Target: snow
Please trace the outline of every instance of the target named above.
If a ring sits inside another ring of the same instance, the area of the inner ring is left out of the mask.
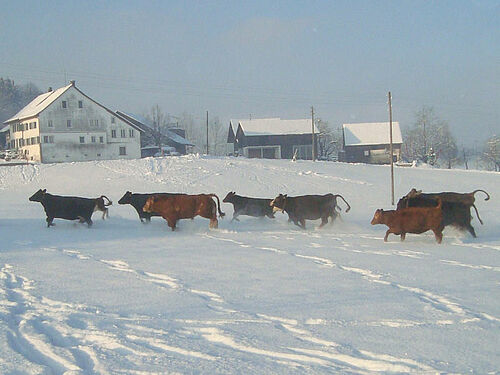
[[[409,235],[403,243],[394,235],[384,244],[385,227],[369,225],[376,208],[390,208],[389,168],[385,166],[351,165],[342,163],[231,158],[213,158],[193,156],[0,167],[0,374],[155,374],[159,373],[250,374],[495,373],[500,367],[499,337],[500,333],[500,223],[500,174],[488,172],[406,168],[395,168],[396,196],[403,196],[413,187],[429,191],[472,191],[481,187],[493,197],[487,203],[479,193],[475,203],[485,224],[481,226],[473,213],[478,238],[446,228],[442,245],[437,245],[432,234]],[[307,231],[288,223],[286,215],[278,214],[275,220],[240,217],[241,222],[231,222],[232,205],[222,203],[227,218],[219,221],[219,229],[209,229],[207,219],[182,220],[177,231],[172,233],[162,218],[154,218],[150,224],[141,224],[133,208],[116,204],[125,191],[149,192],[217,193],[221,200],[229,190],[248,196],[272,198],[281,192],[291,195],[333,192],[342,194],[352,207],[349,213],[342,212],[342,220],[318,230],[319,221],[307,221]],[[95,197],[105,194],[113,200],[108,221],[95,214],[93,227],[56,219],[56,226],[47,230],[42,205],[27,200],[39,187],[55,194]]]
[[[348,146],[375,145],[390,144],[390,122],[382,122],[380,123],[361,123],[343,124],[344,135],[345,139],[345,145]],[[398,122],[393,122],[393,143],[398,144],[402,144],[402,137],[400,127]]]
[[[38,96],[11,118],[5,122],[10,122],[16,120],[20,121],[27,118],[36,116],[56,100],[68,89],[73,86],[70,83],[69,85],[56,89],[56,90],[43,93]]]
[[[302,134],[311,134],[312,127],[311,124],[311,119],[301,119],[285,120],[278,118],[269,118],[265,119],[258,119],[231,121],[231,126],[234,125],[233,130],[235,135],[239,124],[241,126],[246,136],[269,135],[279,135]],[[315,124],[315,132],[318,133],[318,130]]]

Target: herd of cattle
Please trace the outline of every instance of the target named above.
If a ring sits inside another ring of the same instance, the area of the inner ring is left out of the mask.
[[[489,200],[490,196],[486,191],[479,189],[469,193],[444,192],[440,193],[423,193],[413,188],[409,193],[400,199],[395,210],[377,209],[370,224],[384,224],[389,227],[384,238],[386,242],[390,233],[401,236],[403,242],[407,233],[423,233],[432,229],[439,244],[442,240],[442,232],[446,225],[469,231],[472,236],[476,237],[475,231],[471,224],[471,207],[474,207],[478,220],[483,224],[475,205],[475,194],[480,191],[487,195],[485,200]],[[253,198],[238,195],[230,191],[222,201],[232,204],[234,209],[232,220],[239,221],[238,216],[242,215],[274,218],[274,213],[279,211],[288,213],[288,221],[304,229],[306,228],[306,220],[321,220],[320,228],[330,221],[333,223],[342,209],[337,203],[337,199],[341,199],[347,207],[345,212],[349,211],[351,207],[343,197],[337,194],[290,196],[281,193],[273,199]],[[225,216],[220,207],[220,202],[217,194],[202,194],[192,195],[180,193],[157,193],[141,194],[128,191],[117,202],[122,205],[130,204],[137,212],[141,222],[149,222],[153,216],[162,216],[167,222],[169,227],[174,230],[179,219],[192,219],[197,215],[210,220],[210,228],[218,228],[217,214],[221,217]],[[46,214],[47,227],[52,226],[55,218],[75,220],[92,225],[91,215],[96,211],[102,211],[102,220],[108,215],[108,207],[113,203],[104,194],[98,198],[89,198],[53,195],[40,188],[29,200],[42,203]]]

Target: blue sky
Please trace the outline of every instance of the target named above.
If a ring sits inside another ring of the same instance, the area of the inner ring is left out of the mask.
[[[415,112],[424,105],[433,106],[439,117],[448,122],[459,144],[482,143],[487,136],[500,133],[500,1],[158,1],[109,1],[105,2],[57,1],[2,1],[3,19],[0,25],[0,76],[13,78],[18,83],[32,81],[42,89],[61,86],[71,79],[87,94],[113,109],[142,113],[158,103],[169,114],[177,115],[185,111],[203,121],[206,110],[225,122],[231,118],[264,117],[304,118],[309,116],[311,104],[315,106],[317,115],[336,127],[346,122],[387,121],[387,92],[392,91],[394,118],[404,126],[413,125]]]

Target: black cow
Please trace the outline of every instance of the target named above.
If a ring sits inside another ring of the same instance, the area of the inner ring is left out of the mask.
[[[137,212],[141,221],[143,224],[145,219],[147,223],[151,221],[151,217],[156,216],[161,216],[161,214],[154,212],[146,212],[142,210],[148,198],[155,195],[165,196],[180,195],[179,193],[134,193],[127,191],[118,202],[120,205],[129,204],[133,206]]]
[[[273,207],[273,211],[286,211],[289,217],[289,221],[293,221],[295,225],[305,229],[305,220],[314,220],[321,219],[320,228],[328,223],[328,218],[331,217],[333,222],[338,215],[336,209],[340,209],[337,204],[337,198],[339,197],[344,201],[347,206],[346,212],[350,211],[350,206],[341,195],[335,195],[330,193],[325,195],[308,195],[292,197],[288,197],[287,195],[280,194],[269,204]]]
[[[31,201],[39,202],[43,205],[46,215],[47,227],[54,225],[52,221],[56,218],[71,220],[80,220],[81,223],[86,222],[90,228],[92,224],[91,217],[96,207],[96,199],[78,197],[53,195],[46,192],[46,189],[40,189],[28,199]]]
[[[229,192],[223,200],[223,202],[229,203],[233,204],[234,211],[232,220],[236,220],[239,221],[238,216],[240,215],[244,215],[256,217],[262,217],[266,216],[270,218],[274,218],[274,214],[273,209],[271,206],[272,199],[254,198],[246,197],[238,195],[234,192]]]
[[[409,207],[422,207],[437,206],[437,199],[442,199],[443,223],[444,226],[452,226],[460,230],[467,230],[473,237],[477,237],[474,229],[471,224],[472,217],[470,209],[474,207],[479,220],[482,225],[483,223],[479,216],[477,209],[474,204],[474,194],[479,191],[484,192],[487,196],[485,200],[489,199],[489,194],[482,190],[477,190],[471,193],[465,193],[465,194],[449,192],[439,193],[422,193],[413,188],[409,193],[398,201],[397,209]]]

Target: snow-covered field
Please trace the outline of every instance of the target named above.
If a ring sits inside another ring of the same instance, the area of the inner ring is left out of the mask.
[[[320,162],[300,162],[188,156],[168,158],[47,165],[0,167],[0,374],[193,374],[345,374],[392,373],[499,373],[500,361],[500,173],[404,168],[396,168],[396,198],[416,187],[428,191],[471,191],[480,187],[492,194],[487,203],[480,192],[475,201],[485,225],[481,226],[473,213],[478,239],[446,228],[442,245],[437,245],[431,232],[421,235],[409,235],[403,244],[396,235],[383,242],[386,227],[369,225],[376,208],[390,208],[389,167]],[[247,196],[274,198],[280,192],[292,195],[334,192],[342,194],[353,208],[342,215],[343,221],[317,230],[318,222],[307,221],[307,231],[287,223],[287,215],[277,214],[276,220],[240,217],[241,221],[231,223],[232,205],[221,204],[227,215],[216,230],[209,230],[207,219],[182,220],[177,232],[171,232],[163,219],[154,217],[150,225],[141,224],[133,208],[116,204],[125,191],[158,192],[216,193],[222,199],[230,189]],[[42,205],[28,201],[28,197],[41,187],[54,194],[96,197],[105,194],[113,200],[109,220],[103,221],[96,212],[93,227],[56,219],[56,226],[47,230]]]

